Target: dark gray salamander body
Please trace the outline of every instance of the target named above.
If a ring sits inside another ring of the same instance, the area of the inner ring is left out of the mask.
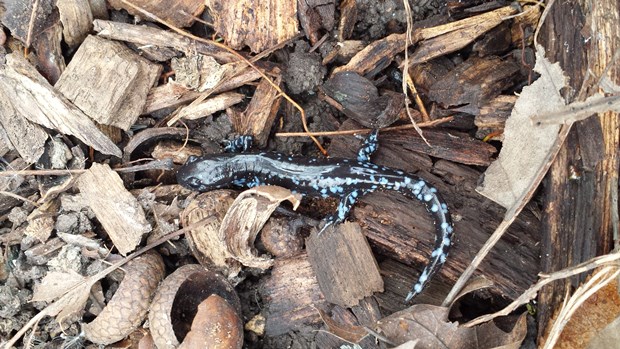
[[[300,194],[317,197],[339,197],[341,201],[335,214],[327,218],[325,226],[344,221],[355,201],[365,194],[380,189],[397,191],[408,197],[415,198],[422,202],[433,217],[436,229],[436,241],[430,260],[406,298],[407,302],[421,292],[428,283],[433,274],[437,272],[446,259],[451,242],[453,228],[447,205],[434,188],[430,186],[421,178],[393,169],[376,165],[368,161],[362,150],[359,158],[363,161],[349,159],[293,157],[278,153],[250,153],[232,154],[228,153],[211,155],[198,158],[193,157],[183,166],[179,170],[177,174],[178,183],[186,187],[202,192],[234,186],[239,187],[252,187],[260,185],[275,185],[284,187]],[[375,150],[371,149],[366,156]]]

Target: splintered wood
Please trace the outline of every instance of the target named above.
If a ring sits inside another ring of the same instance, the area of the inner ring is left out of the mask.
[[[134,196],[130,194],[124,186],[121,178],[106,165],[93,163],[92,167],[78,178],[77,185],[85,201],[95,214],[119,252],[124,255],[134,250],[141,240],[143,235],[151,231],[151,225],[146,219],[144,211]]]
[[[2,119],[2,126],[15,131],[7,134],[12,144],[28,162],[35,162],[43,152],[43,144],[46,138],[46,133],[40,126],[55,130],[66,135],[74,135],[88,145],[105,154],[109,154],[121,157],[121,151],[114,143],[99,130],[91,119],[54,88],[39,74],[35,68],[26,61],[18,54],[11,54],[6,56],[7,64],[0,69],[0,104]],[[9,127],[16,122],[25,127],[19,130]]]
[[[327,301],[346,307],[357,305],[362,298],[372,296],[374,292],[383,292],[383,283],[377,263],[359,225],[352,223],[344,223],[320,235],[313,234],[307,241],[307,249],[310,262],[317,276],[318,281]]]

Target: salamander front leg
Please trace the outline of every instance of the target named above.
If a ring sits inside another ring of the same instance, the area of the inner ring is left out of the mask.
[[[364,194],[360,191],[355,190],[342,197],[337,209],[336,213],[327,217],[324,221],[325,222],[323,226],[319,232],[319,235],[325,231],[330,225],[339,224],[345,221],[349,214],[352,207],[360,196]]]
[[[244,135],[236,138],[230,141],[227,141],[223,152],[230,153],[241,153],[245,152],[251,148],[253,144],[253,136],[249,135]]]
[[[358,153],[357,160],[361,162],[369,162],[371,156],[378,148],[378,129],[374,129],[366,138],[363,143]]]

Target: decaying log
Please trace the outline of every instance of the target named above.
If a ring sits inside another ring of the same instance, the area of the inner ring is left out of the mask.
[[[401,142],[393,142],[391,133],[379,134],[380,146],[372,161],[378,164],[397,168],[417,174],[433,185],[447,202],[455,224],[454,244],[446,263],[435,278],[444,284],[451,285],[470,262],[504,216],[503,208],[478,194],[475,190],[480,173],[476,170],[447,161],[441,160],[436,163],[418,161],[419,155],[412,151],[405,151]],[[379,253],[416,268],[418,274],[428,261],[435,240],[435,230],[430,216],[422,204],[399,193],[387,191],[366,195],[352,210],[351,220],[358,222],[372,245]],[[526,210],[517,220],[477,271],[495,283],[491,292],[510,298],[515,298],[531,284],[539,270],[538,240],[536,236],[540,223],[533,213]],[[353,157],[357,146],[343,144],[344,138],[333,141],[330,152],[333,156]],[[443,149],[447,153],[461,153],[461,147]],[[400,289],[403,300],[409,289]],[[409,280],[409,288],[415,281],[417,277]]]
[[[619,164],[618,149],[620,141],[619,132],[620,127],[617,113],[607,112],[576,123],[552,166],[548,177],[541,253],[543,272],[553,272],[585,261],[597,255],[608,253],[612,248],[613,234],[617,229],[618,222],[613,217],[617,215],[618,171]],[[542,27],[540,38],[550,60],[558,62],[568,77],[570,88],[564,91],[567,102],[582,101],[600,88],[599,84],[602,78],[608,78],[616,85],[620,84],[620,71],[617,67],[617,53],[620,48],[620,28],[617,24],[620,20],[620,3],[606,0],[597,2],[555,2]],[[538,318],[539,322],[539,340],[549,326],[551,315],[561,307],[566,297],[566,290],[578,285],[587,275],[576,277],[556,282],[544,288],[539,294]]]

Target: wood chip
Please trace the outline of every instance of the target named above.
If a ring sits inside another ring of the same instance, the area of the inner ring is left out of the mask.
[[[56,84],[57,89],[83,111],[99,123],[114,126],[127,131],[135,122],[145,106],[147,94],[158,78],[162,68],[144,59],[122,44],[93,36],[88,36],[80,47],[65,71]]]
[[[204,10],[204,4],[202,0],[175,0],[161,1],[139,0],[131,0],[132,6],[127,5],[125,1],[121,0],[109,0],[109,4],[117,10],[123,9],[133,15],[149,19],[149,17],[134,7],[138,7],[164,20],[177,27],[190,27],[194,22],[196,17],[200,15]]]
[[[304,253],[290,258],[281,258],[276,260],[270,276],[260,289],[263,299],[267,307],[265,330],[268,337],[280,335],[293,330],[298,330],[308,325],[320,323],[321,319],[315,308],[326,304],[315,275],[308,260],[308,256]]]
[[[91,119],[62,95],[55,90],[35,69],[18,54],[10,54],[6,56],[6,64],[0,71],[0,100],[10,104],[15,112],[32,122],[67,135],[74,135],[88,145],[103,153],[121,157],[121,150],[113,143],[99,130]],[[25,134],[24,137],[32,137],[32,134]]]
[[[251,51],[257,53],[273,47],[294,37],[298,33],[297,10],[297,0],[238,0],[234,1],[224,0],[206,0],[205,2],[214,19],[214,26],[217,31],[226,41],[231,48],[240,49],[246,45],[250,47]]]
[[[92,29],[93,15],[91,11],[90,5],[88,0],[58,0],[56,5],[59,13],[62,24],[64,40],[69,47],[74,47],[81,43]]]
[[[237,133],[244,135],[254,135],[254,145],[261,149],[266,146],[269,134],[276,117],[282,99],[277,90],[263,78],[257,88],[249,104],[244,113],[240,114],[233,114],[233,124]],[[280,85],[282,78],[277,69],[273,69],[272,73],[277,75],[273,81],[276,85]]]
[[[134,196],[129,193],[124,186],[122,181],[118,174],[110,169],[108,165],[94,163],[90,169],[79,177],[77,185],[85,201],[93,211],[114,244],[121,254],[125,255],[135,249],[142,239],[142,235],[151,231],[151,226],[146,219],[144,211]]]
[[[320,235],[314,234],[307,240],[307,249],[310,262],[317,276],[318,281],[327,301],[346,307],[357,305],[362,298],[370,296],[375,292],[383,292],[383,281],[380,275],[377,263],[359,225],[347,222],[327,231]]]

